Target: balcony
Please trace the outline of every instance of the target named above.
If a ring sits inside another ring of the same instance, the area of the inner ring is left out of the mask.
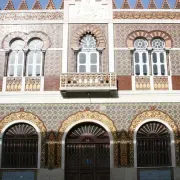
[[[60,89],[61,91],[70,92],[77,91],[82,92],[95,92],[108,91],[112,91],[117,90],[116,74],[114,73],[83,73],[68,73],[64,74],[61,74]]]
[[[3,80],[3,91],[9,92],[16,91],[16,92],[19,91],[19,92],[22,91],[41,91],[43,90],[44,78],[45,77],[4,77]]]

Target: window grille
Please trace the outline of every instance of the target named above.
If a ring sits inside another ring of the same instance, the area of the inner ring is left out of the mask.
[[[38,152],[38,135],[35,129],[31,126],[27,124],[21,123],[12,126],[8,128],[5,132],[3,136],[2,147],[2,168],[37,168]]]
[[[168,129],[162,124],[158,122],[149,122],[140,127],[140,128],[137,133],[137,166],[140,167],[158,167],[171,166],[171,154],[170,135]]]

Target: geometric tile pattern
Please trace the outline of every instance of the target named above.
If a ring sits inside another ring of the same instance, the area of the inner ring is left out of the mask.
[[[118,75],[131,75],[132,73],[132,66],[131,68],[132,61],[131,63],[132,56],[129,50],[115,50],[115,71],[117,74]]]
[[[104,114],[113,121],[118,131],[124,130],[128,131],[129,127],[130,126],[133,119],[139,114],[147,110],[149,110],[153,107],[156,107],[156,110],[158,110],[162,111],[170,116],[175,122],[179,129],[180,129],[180,103],[118,103],[116,104],[110,103],[106,104],[1,104],[0,107],[0,120],[1,120],[10,113],[15,112],[20,110],[20,108],[24,108],[24,111],[30,112],[37,116],[42,120],[46,127],[48,131],[52,130],[56,132],[57,132],[62,122],[70,116],[75,113],[86,110],[87,108],[91,111],[97,111]]]
[[[180,75],[180,51],[176,50],[178,51],[170,51],[170,57],[171,65],[171,69],[172,75]]]
[[[60,76],[61,70],[61,65],[62,55],[62,51],[56,50],[50,50],[48,51],[47,49],[45,57],[45,62],[44,75],[47,76]]]
[[[126,43],[126,39],[130,33],[131,33],[134,31],[140,30],[151,31],[156,30],[164,31],[170,35],[173,41],[173,47],[176,48],[180,47],[180,38],[179,34],[180,24],[144,24],[114,24],[114,43],[115,43],[114,47],[118,48],[119,47],[127,47]]]

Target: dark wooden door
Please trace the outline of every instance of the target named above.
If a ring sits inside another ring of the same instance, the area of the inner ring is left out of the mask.
[[[102,127],[92,124],[81,124],[81,125],[72,129],[68,136],[66,141],[65,152],[66,156],[65,161],[65,179],[68,180],[109,180],[110,178],[110,149],[109,138],[107,133]]]

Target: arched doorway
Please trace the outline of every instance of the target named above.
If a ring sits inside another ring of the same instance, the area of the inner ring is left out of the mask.
[[[7,128],[3,135],[2,142],[2,158],[1,167],[4,168],[37,168],[38,164],[38,134],[35,128],[32,126],[28,124],[24,123],[16,123]]]
[[[81,123],[72,128],[69,132],[66,137],[65,146],[65,180],[98,180],[102,179],[105,180],[109,180],[110,178],[110,141],[109,136],[107,132],[104,128],[99,125],[94,123],[87,122],[85,123]]]
[[[171,157],[171,143],[170,134],[168,128],[163,124],[159,122],[149,122],[142,125],[137,132],[137,166],[140,167],[167,167],[172,166]]]

